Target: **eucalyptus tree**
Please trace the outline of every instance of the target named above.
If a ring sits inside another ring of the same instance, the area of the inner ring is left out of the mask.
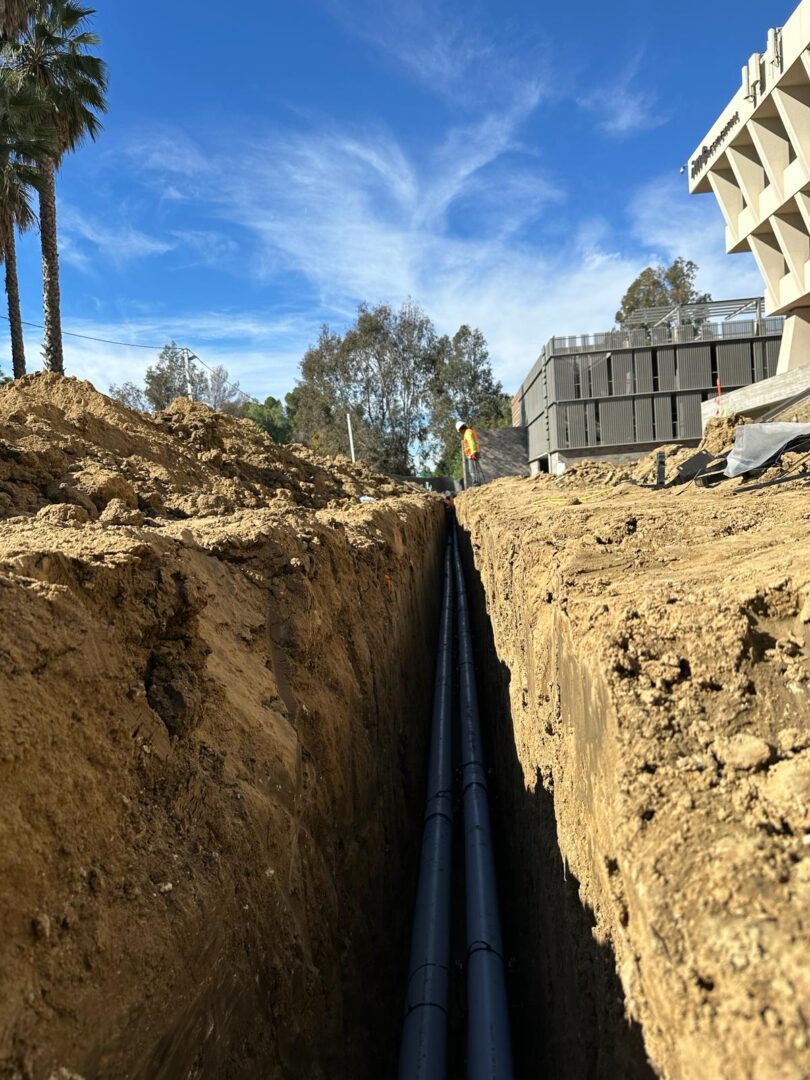
[[[53,152],[40,161],[39,210],[42,255],[44,335],[43,350],[46,369],[64,374],[55,188],[55,172],[66,154],[75,150],[86,137],[96,139],[101,127],[99,116],[106,111],[107,70],[104,61],[92,52],[100,43],[98,36],[88,28],[88,20],[95,12],[70,0],[30,0],[31,17],[18,36],[4,41],[1,60],[24,87],[39,95],[53,140]]]

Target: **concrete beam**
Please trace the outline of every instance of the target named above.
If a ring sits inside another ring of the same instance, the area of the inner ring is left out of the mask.
[[[810,391],[810,366],[805,366],[770,378],[723,395],[721,401],[722,412],[727,415],[734,414],[754,416],[791,399],[805,391]],[[702,404],[702,423],[704,432],[709,421],[717,415],[717,406],[713,399]]]

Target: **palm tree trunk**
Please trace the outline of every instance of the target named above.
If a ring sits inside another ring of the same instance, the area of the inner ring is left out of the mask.
[[[3,254],[5,265],[5,286],[7,295],[13,370],[14,379],[21,378],[26,372],[23,327],[21,317],[20,301],[17,268],[15,232],[12,225],[5,240]]]
[[[39,197],[43,287],[43,308],[45,329],[43,346],[45,370],[64,375],[64,365],[62,337],[55,190],[55,163],[50,159],[46,159],[41,163],[42,183]]]

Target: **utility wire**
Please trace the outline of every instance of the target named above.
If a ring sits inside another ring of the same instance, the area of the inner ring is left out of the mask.
[[[152,352],[159,352],[165,347],[161,345],[157,346],[108,339],[62,330],[62,335],[84,340],[107,344],[122,347],[148,350]],[[254,396],[241,389],[238,385],[227,379],[223,379],[223,384],[229,387],[244,398],[256,404],[260,404]],[[196,361],[213,374],[215,370],[190,349],[182,346],[181,351],[188,353],[189,359]],[[41,330],[46,329],[43,325],[30,322],[22,321],[20,325]],[[0,315],[4,321],[9,322],[9,316]]]
[[[164,346],[155,346],[105,339],[63,330],[62,335],[102,343],[131,348],[146,349],[153,351],[160,351]],[[43,325],[25,321],[21,325],[42,330],[46,329]],[[3,320],[10,321],[8,316],[0,315]]]

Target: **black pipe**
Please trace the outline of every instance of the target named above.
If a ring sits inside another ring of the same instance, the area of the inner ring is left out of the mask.
[[[461,720],[461,750],[465,854],[467,952],[467,1080],[512,1080],[513,1071],[504,961],[486,777],[477,694],[470,619],[457,533],[454,555],[457,596],[459,669],[459,704]]]
[[[399,1080],[445,1080],[447,1072],[448,1010],[452,865],[452,806],[453,582],[451,562],[451,544],[448,538],[444,569],[443,594],[434,696],[433,718],[422,847],[413,928],[404,1022],[399,1064]]]

